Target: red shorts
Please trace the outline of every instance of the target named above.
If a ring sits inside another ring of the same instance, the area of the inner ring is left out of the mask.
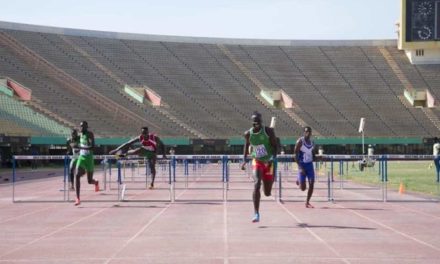
[[[274,177],[273,176],[273,168],[272,163],[269,163],[260,161],[253,159],[252,164],[253,170],[261,170],[262,172],[262,180],[265,181],[273,181]]]

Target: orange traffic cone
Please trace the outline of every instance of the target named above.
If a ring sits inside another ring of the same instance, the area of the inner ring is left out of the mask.
[[[405,192],[405,186],[403,182],[401,182],[399,188],[399,194],[404,194]]]

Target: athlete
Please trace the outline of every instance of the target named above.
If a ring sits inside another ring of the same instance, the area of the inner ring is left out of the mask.
[[[298,175],[297,184],[303,192],[307,189],[306,184],[306,178],[309,185],[306,202],[305,204],[306,208],[314,208],[310,203],[314,188],[315,174],[313,164],[314,159],[315,161],[314,144],[311,139],[312,133],[312,129],[309,127],[304,127],[304,136],[298,139],[296,143],[294,151],[296,163],[298,164]]]
[[[241,166],[241,170],[245,170],[246,166],[248,152],[251,145],[252,149],[252,162],[254,185],[253,195],[254,215],[252,222],[260,222],[260,215],[259,208],[261,196],[260,192],[261,186],[261,182],[263,182],[263,187],[265,196],[271,196],[272,186],[274,181],[273,168],[273,162],[276,157],[277,151],[277,141],[274,130],[273,128],[267,127],[262,125],[262,117],[260,113],[254,112],[251,118],[252,120],[252,128],[245,132],[244,137],[245,137],[244,154],[244,161]]]
[[[436,174],[439,175],[440,171],[440,142],[438,138],[436,136],[434,139],[433,152],[434,162],[436,169]]]
[[[87,179],[89,184],[95,184],[95,192],[99,192],[99,182],[93,178],[94,167],[93,150],[95,144],[94,135],[91,131],[88,130],[88,124],[86,121],[82,121],[80,125],[81,131],[79,138],[79,156],[76,165],[76,196],[75,206],[80,205],[80,177],[87,173]]]
[[[74,187],[74,180],[76,165],[80,150],[79,147],[79,138],[77,129],[72,129],[71,133],[71,137],[67,140],[67,146],[68,152],[67,150],[67,155],[72,155],[69,167],[69,179],[70,189],[72,190],[76,189]]]
[[[110,155],[117,155],[122,157],[128,155],[141,155],[147,158],[151,173],[152,177],[152,181],[149,188],[152,189],[154,188],[154,184],[156,173],[156,168],[155,168],[157,157],[157,153],[158,145],[161,145],[161,150],[164,160],[166,157],[165,146],[159,137],[149,132],[148,127],[142,127],[140,136],[134,138],[115,149],[109,152]],[[132,145],[140,142],[141,146],[134,149],[130,149],[131,144]]]

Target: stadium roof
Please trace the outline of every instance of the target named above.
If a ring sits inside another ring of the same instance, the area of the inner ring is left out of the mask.
[[[173,42],[192,43],[215,44],[246,45],[282,46],[397,46],[397,39],[375,40],[282,40],[260,39],[246,39],[224,38],[193,37],[185,36],[175,36],[159,35],[141,34],[114,32],[66,28],[26,24],[0,21],[0,28],[14,30],[18,30],[56,34],[76,36],[83,36],[103,38],[124,39],[146,41],[158,41]]]

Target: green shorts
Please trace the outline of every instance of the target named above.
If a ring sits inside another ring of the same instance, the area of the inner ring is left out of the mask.
[[[141,155],[147,158],[147,159],[151,159],[156,156],[156,153],[151,151],[148,151],[144,149],[143,148],[140,154]]]
[[[93,172],[94,170],[94,162],[93,155],[80,155],[77,160],[77,168],[82,168],[86,171],[89,172]]]

